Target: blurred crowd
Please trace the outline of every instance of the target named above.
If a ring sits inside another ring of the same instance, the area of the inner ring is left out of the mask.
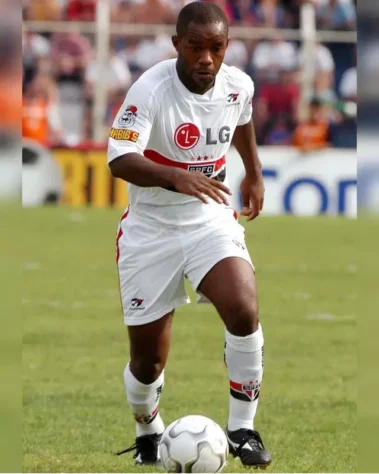
[[[232,25],[276,28],[276,38],[261,41],[232,39],[227,52],[225,62],[246,71],[255,80],[254,119],[259,145],[294,145],[304,150],[311,150],[327,146],[342,147],[356,147],[357,70],[355,45],[348,43],[316,44],[314,55],[313,86],[308,95],[310,106],[305,116],[300,113],[301,93],[300,84],[305,55],[300,43],[284,41],[280,28],[299,28],[299,10],[304,2],[311,3],[316,7],[317,28],[329,30],[354,30],[356,26],[356,2],[352,0],[215,0],[226,12]],[[93,137],[92,122],[95,82],[100,75],[105,82],[108,93],[108,105],[104,115],[104,127],[109,127],[131,84],[147,69],[162,60],[177,56],[169,35],[125,36],[112,36],[107,70],[101,71],[95,57],[95,36],[76,33],[32,33],[25,22],[23,33],[23,135],[45,143],[76,145]],[[112,22],[127,24],[175,24],[178,12],[189,0],[110,0]],[[23,6],[24,21],[94,21],[96,14],[96,0],[25,0]]]

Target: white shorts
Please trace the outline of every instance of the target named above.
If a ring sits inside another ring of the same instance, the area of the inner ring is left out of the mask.
[[[122,307],[125,325],[143,325],[157,320],[173,310],[191,302],[185,290],[184,282],[186,277],[196,290],[207,273],[220,261],[229,257],[240,257],[253,265],[245,243],[245,229],[237,222],[232,209],[225,209],[225,216],[216,219],[204,225],[194,227],[191,229],[159,227],[153,222],[142,221],[130,212],[125,213],[120,223],[117,239],[117,259]],[[199,294],[198,302],[208,302]]]

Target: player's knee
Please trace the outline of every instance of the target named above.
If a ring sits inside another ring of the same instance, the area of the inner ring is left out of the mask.
[[[256,301],[250,301],[248,302],[242,301],[233,308],[233,313],[229,319],[227,326],[228,331],[232,334],[238,336],[243,337],[251,334],[257,331],[259,322],[258,311],[258,306]]]
[[[164,362],[158,359],[159,360],[152,361],[148,359],[139,358],[135,358],[130,361],[131,371],[139,381],[144,384],[149,385],[156,381],[164,369]]]

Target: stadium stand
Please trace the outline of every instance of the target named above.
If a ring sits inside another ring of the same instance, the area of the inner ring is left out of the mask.
[[[304,54],[298,42],[286,42],[280,35],[280,28],[299,28],[299,8],[305,1],[315,4],[318,29],[351,30],[356,29],[356,1],[350,0],[214,0],[226,11],[231,25],[277,28],[277,36],[270,40],[232,39],[226,57],[226,63],[241,68],[254,79],[256,86],[254,114],[258,143],[271,145],[297,143],[300,130],[310,130],[299,122],[300,75]],[[93,83],[100,72],[94,58],[95,38],[91,35],[76,33],[30,33],[25,26],[23,33],[23,67],[24,113],[33,114],[33,103],[30,99],[32,89],[36,105],[35,115],[39,114],[38,108],[44,107],[54,111],[54,120],[38,126],[50,126],[54,143],[59,140],[68,145],[77,145],[92,138]],[[354,44],[318,43],[317,47],[313,88],[309,93],[313,104],[318,104],[317,117],[328,129],[326,144],[337,147],[355,147],[356,116],[346,104],[356,104],[356,48]],[[151,36],[112,36],[111,47],[106,74],[103,74],[108,93],[108,106],[104,113],[105,124],[110,124],[130,85],[147,69],[159,61],[176,56],[169,36],[165,34]],[[155,23],[174,24],[179,11],[189,0],[119,0],[111,2],[111,18],[113,23],[148,24]],[[23,19],[29,21],[94,21],[96,14],[96,2],[92,0],[26,0],[23,5]],[[45,88],[35,86],[42,83],[49,85]],[[26,137],[30,132],[26,127],[23,132]]]

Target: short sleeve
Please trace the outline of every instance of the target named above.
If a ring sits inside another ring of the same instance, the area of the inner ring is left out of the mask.
[[[237,125],[238,126],[246,125],[251,119],[252,117],[253,108],[252,101],[253,103],[254,90],[255,90],[253,81],[249,77],[247,84],[246,90],[247,92],[246,97],[247,95],[246,100],[244,104],[243,109],[238,122]]]
[[[109,135],[108,146],[108,163],[121,156],[128,153],[134,153],[143,154],[149,140],[151,129],[155,119],[156,111],[155,99],[150,87],[146,82],[140,80],[133,84],[128,93],[114,121]]]

